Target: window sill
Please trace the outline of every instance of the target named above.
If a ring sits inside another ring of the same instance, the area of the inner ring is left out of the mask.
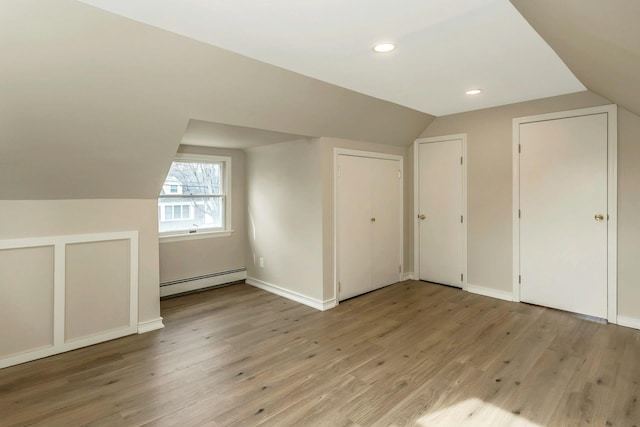
[[[212,238],[227,237],[231,236],[234,230],[224,230],[222,231],[217,231],[201,232],[186,234],[168,234],[159,236],[160,243],[167,243],[181,241],[203,239],[208,238]]]

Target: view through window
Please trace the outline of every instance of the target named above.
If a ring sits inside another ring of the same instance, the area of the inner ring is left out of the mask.
[[[159,196],[158,203],[158,214],[159,230],[161,234],[168,234],[195,233],[205,231],[225,230],[226,195],[225,169],[229,160],[214,160],[208,161],[200,158],[193,160],[186,158],[180,158],[173,162]]]

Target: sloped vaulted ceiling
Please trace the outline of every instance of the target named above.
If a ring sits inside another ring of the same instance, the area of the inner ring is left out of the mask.
[[[635,113],[640,115],[640,0],[511,0],[511,2],[531,25],[556,52],[575,75],[588,89]]]
[[[395,2],[386,0],[235,0],[79,0],[96,7],[305,75],[430,114],[443,115],[580,91],[585,89],[555,53],[507,0],[404,0]],[[381,41],[395,42],[398,49],[383,55],[373,53],[371,47]],[[484,91],[482,97],[467,97],[464,91],[480,86]]]
[[[163,179],[190,119],[194,119],[313,136],[332,136],[401,145],[411,142],[432,119],[429,115],[328,84],[94,8],[75,1],[3,0],[0,4],[0,175],[0,199],[151,198],[156,198]]]

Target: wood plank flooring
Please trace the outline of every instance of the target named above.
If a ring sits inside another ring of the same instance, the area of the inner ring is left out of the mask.
[[[345,302],[324,313],[242,284],[162,301],[166,329],[126,338],[0,370],[0,425],[5,426],[255,426],[456,426],[467,425],[490,426],[640,426],[640,331],[588,321],[571,314],[539,307],[497,300],[423,282],[406,281]]]

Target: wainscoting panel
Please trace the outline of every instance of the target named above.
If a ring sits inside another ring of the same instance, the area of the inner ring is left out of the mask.
[[[129,288],[130,266],[129,240],[115,240],[109,241],[71,244],[66,246],[66,280],[65,303],[65,342],[95,335],[103,331],[127,328],[129,324],[130,302]],[[99,259],[100,263],[92,262]]]
[[[0,311],[2,319],[0,323],[0,356],[24,352],[34,349],[53,347],[54,258],[54,246],[48,246],[38,247],[0,250]]]
[[[0,325],[0,368],[17,364],[109,340],[138,332],[138,231],[110,233],[0,240],[0,311],[2,318]]]

